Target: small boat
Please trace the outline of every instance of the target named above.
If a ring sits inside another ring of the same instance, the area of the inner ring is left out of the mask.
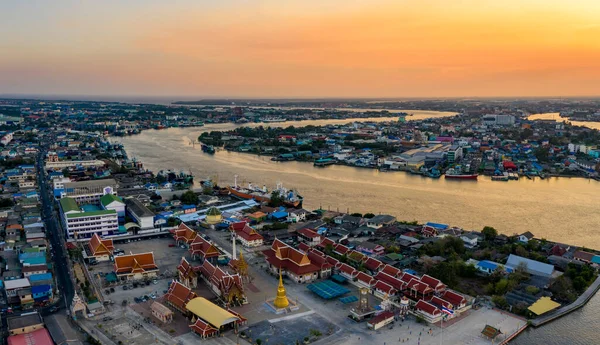
[[[202,151],[209,154],[213,154],[215,153],[215,149],[214,146],[210,145],[202,144],[201,147]]]
[[[491,177],[492,182],[493,181],[501,181],[506,182],[504,181],[509,181],[509,178],[507,176],[503,175],[495,175]]]
[[[330,165],[332,165],[336,163],[336,160],[332,158],[322,158],[315,160],[313,165],[316,167],[324,167]]]

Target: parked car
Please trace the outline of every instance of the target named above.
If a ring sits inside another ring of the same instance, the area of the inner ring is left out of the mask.
[[[152,279],[152,283],[155,285],[156,285],[158,284],[158,280],[154,279],[153,281]]]
[[[129,289],[127,285],[124,285],[123,288],[123,290],[128,290]]]

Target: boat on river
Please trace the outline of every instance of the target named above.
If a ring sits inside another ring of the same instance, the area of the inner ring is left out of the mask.
[[[332,165],[336,163],[336,160],[332,158],[322,158],[315,160],[313,165],[316,167],[324,167],[330,165]]]
[[[444,175],[446,179],[452,179],[471,180],[477,180],[478,176],[478,174],[470,173],[466,173],[462,171],[459,167],[454,167],[456,168],[451,168],[446,171],[445,175]]]
[[[215,149],[214,146],[210,145],[202,144],[201,147],[202,151],[209,154],[213,154],[215,153]]]
[[[254,200],[261,203],[269,203],[271,200],[271,196],[273,192],[278,192],[284,199],[284,205],[288,207],[298,208],[302,207],[303,198],[295,191],[284,188],[282,184],[278,182],[276,189],[270,192],[265,185],[261,188],[248,183],[248,187],[237,186],[237,176],[236,174],[234,184],[235,185],[226,187],[231,195],[240,199],[249,200]]]

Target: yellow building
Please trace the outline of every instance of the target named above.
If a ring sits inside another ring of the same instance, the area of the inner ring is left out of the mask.
[[[212,225],[220,223],[222,220],[222,216],[221,212],[218,208],[214,207],[212,207],[208,210],[206,218],[206,223]]]

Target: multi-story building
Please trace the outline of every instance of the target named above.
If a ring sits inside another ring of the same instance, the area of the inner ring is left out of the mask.
[[[77,233],[77,239],[90,239],[95,233],[103,236],[113,236],[119,234],[118,215],[115,210],[84,211],[80,209],[74,198],[65,197],[60,200],[62,224],[68,238],[74,238]]]
[[[506,126],[507,125],[514,125],[515,123],[515,116],[511,115],[497,114],[490,114],[486,115],[482,118],[483,124],[488,125],[486,126],[502,125]]]
[[[114,210],[118,213],[119,220],[125,220],[125,204],[121,198],[113,194],[106,194],[100,198],[100,203],[103,209],[108,210]]]
[[[64,189],[61,193],[61,198],[68,197],[72,198],[79,204],[100,204],[100,198],[105,195],[110,194],[116,195],[118,186],[117,182],[113,179],[102,179],[100,180],[83,181],[64,183]]]
[[[127,213],[134,219],[141,229],[150,229],[154,228],[154,218],[155,214],[145,206],[137,199],[133,198],[125,199],[125,203],[127,208]]]

